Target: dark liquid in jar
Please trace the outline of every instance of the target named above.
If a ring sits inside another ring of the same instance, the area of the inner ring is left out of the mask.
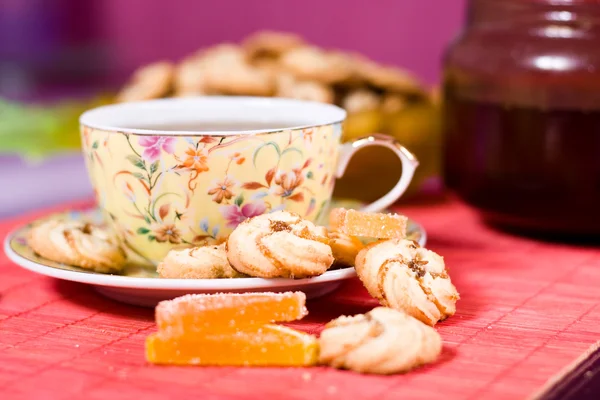
[[[566,234],[600,235],[600,109],[592,110],[550,108],[544,109],[533,106],[513,105],[460,98],[449,89],[445,99],[445,127],[446,133],[445,164],[446,184],[468,202],[483,211],[486,218],[496,224],[539,232]]]

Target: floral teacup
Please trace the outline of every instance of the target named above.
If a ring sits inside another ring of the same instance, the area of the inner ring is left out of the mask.
[[[363,146],[380,145],[391,149],[402,159],[403,169],[401,179],[390,192],[364,209],[371,211],[382,210],[399,198],[406,189],[418,164],[411,153],[388,136],[374,135],[341,145],[340,140],[345,111],[333,105],[279,98],[215,97],[199,97],[161,100],[105,106],[84,113],[80,120],[84,155],[92,184],[101,210],[123,244],[149,262],[158,263],[171,248],[221,242],[240,223],[249,217],[284,209],[297,213],[310,220],[324,223],[336,178],[342,175],[353,154]]]

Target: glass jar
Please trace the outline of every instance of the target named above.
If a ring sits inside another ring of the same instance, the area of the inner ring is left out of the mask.
[[[600,0],[470,0],[465,30],[446,53],[444,79],[444,168],[446,185],[460,195],[464,200],[482,211],[485,218],[492,223],[521,230],[569,234],[600,235]]]

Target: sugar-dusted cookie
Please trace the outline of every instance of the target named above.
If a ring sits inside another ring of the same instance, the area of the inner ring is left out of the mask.
[[[105,230],[97,226],[79,221],[51,219],[32,227],[28,239],[28,244],[38,255],[53,261],[103,273],[112,273],[121,271],[125,265],[126,259],[125,252],[117,243],[116,239]]]
[[[276,97],[283,97],[327,103],[333,103],[335,98],[334,92],[332,88],[324,84],[314,81],[301,81],[294,78],[291,74],[285,73],[277,75],[277,88]]]
[[[225,248],[225,243],[218,245],[209,245],[187,249],[171,250],[157,268],[160,278],[207,279],[228,278],[236,278],[245,276],[232,268],[227,259],[227,254]]]
[[[405,237],[408,219],[404,216],[396,214],[378,213],[371,213],[342,208],[336,208],[330,211],[330,228],[335,231],[354,236],[363,237],[376,238],[380,239]]]
[[[454,314],[456,310],[456,303],[459,298],[459,294],[450,279],[442,257],[432,251],[422,248],[415,242],[403,239],[391,239],[370,244],[360,251],[356,258],[355,268],[360,279],[371,295],[379,300],[382,305],[403,311],[429,325],[434,325],[438,322]]]
[[[242,44],[249,58],[276,57],[290,50],[304,45],[305,43],[301,37],[293,33],[270,31],[260,31],[251,35],[244,40]]]
[[[335,231],[331,231],[327,234],[330,240],[330,244],[336,265],[345,266],[354,266],[356,257],[358,253],[364,246],[364,245],[358,238]]]
[[[163,97],[170,93],[172,89],[174,74],[174,65],[169,62],[163,61],[150,64],[140,68],[135,71],[130,81],[117,95],[117,101],[123,102],[149,100]]]
[[[299,80],[315,81],[325,84],[331,84],[341,82],[350,78],[353,74],[352,66],[348,59],[341,53],[333,52],[329,52],[319,48],[311,46],[305,46],[290,50],[281,56],[281,64],[284,69],[292,74]]]
[[[227,256],[232,267],[241,273],[256,277],[269,278],[281,277],[288,278],[302,278],[321,275],[331,266],[334,260],[326,231],[323,227],[317,227],[309,221],[302,219],[299,215],[284,211],[276,212],[254,217],[243,222],[232,232],[227,241]]]
[[[319,362],[337,368],[349,369],[357,372],[379,374],[389,374],[405,372],[422,365],[435,361],[441,352],[442,342],[438,333],[432,328],[405,313],[383,307],[378,307],[367,313],[349,317],[345,316],[340,317],[328,323],[319,338],[320,351]]]

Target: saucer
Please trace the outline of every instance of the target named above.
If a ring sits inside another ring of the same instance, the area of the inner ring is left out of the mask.
[[[264,292],[303,291],[309,299],[326,295],[339,287],[343,281],[356,276],[355,270],[351,267],[330,270],[317,277],[301,279],[274,279],[252,278],[218,279],[161,279],[152,267],[130,265],[119,275],[99,273],[51,261],[35,254],[26,243],[26,238],[31,227],[32,223],[14,229],[5,239],[4,248],[6,254],[16,264],[33,272],[59,279],[92,285],[100,293],[112,299],[133,305],[153,307],[160,301],[191,293],[246,292]],[[98,223],[102,223],[102,216],[99,210],[91,209],[84,211],[69,211],[44,217],[43,219],[61,217]],[[409,237],[423,246],[426,241],[426,233],[422,226],[409,219],[407,232]],[[336,206],[343,206],[350,208],[352,204],[336,202]]]

